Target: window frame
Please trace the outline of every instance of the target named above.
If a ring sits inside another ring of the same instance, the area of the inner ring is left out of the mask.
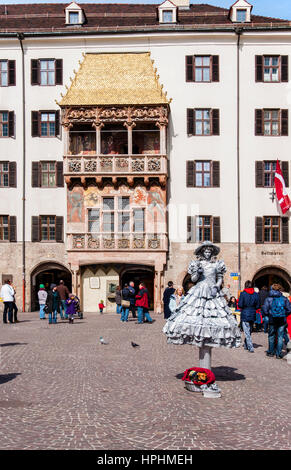
[[[39,137],[42,138],[49,138],[56,137],[56,125],[57,121],[56,116],[56,111],[46,111],[40,110],[39,113]],[[54,117],[54,122],[53,120],[54,126],[54,130],[53,134],[50,134],[50,125],[49,116],[51,115],[55,116]],[[46,135],[42,134],[42,123],[45,122],[47,126],[47,131]],[[47,121],[42,121],[42,116],[44,115],[47,114],[48,116],[48,117]]]
[[[246,8],[237,8],[236,11],[236,21],[240,23],[244,23],[247,22],[247,18],[248,12]],[[245,15],[245,16],[244,20],[239,19],[238,16],[239,16],[238,14],[243,12]]]
[[[263,234],[262,232],[263,238],[263,243],[266,244],[281,244],[282,242],[282,232],[281,234],[282,228],[281,217],[279,216],[263,216]],[[275,241],[274,242],[273,230],[278,227],[278,234],[279,240]],[[265,234],[266,226],[270,231],[270,241],[266,241]],[[267,226],[265,224],[265,220],[267,219],[271,219],[271,224]],[[274,218],[278,219],[278,225],[274,225],[273,223],[273,219],[276,219]]]
[[[40,183],[40,187],[43,188],[56,188],[57,186],[57,162],[55,161],[40,161],[39,163]],[[49,185],[49,178],[50,174],[54,174],[54,185]],[[44,185],[43,182],[43,174],[47,174],[48,176],[48,185]],[[45,170],[43,169],[43,165],[46,165],[47,163],[49,169]],[[49,167],[52,163],[54,166],[54,170],[51,170]]]
[[[281,136],[281,109],[277,108],[263,108],[262,120],[263,132],[263,136],[270,137],[276,137]],[[275,134],[272,133],[273,123],[277,123],[278,125],[278,132],[279,133]],[[266,122],[270,122],[270,134],[265,133],[265,126]],[[271,113],[271,119],[269,120],[265,119],[265,113],[267,112]],[[274,112],[278,112],[278,116],[277,120],[273,120],[272,116]]]
[[[38,58],[39,68],[39,86],[56,86],[56,59],[52,58],[47,58],[49,59],[43,58],[39,59]],[[53,68],[54,76],[54,83],[50,84],[48,78],[48,73],[53,71],[48,68],[44,69],[41,69],[41,63],[43,62],[54,62],[54,70]],[[47,79],[47,83],[42,83],[42,79],[41,78],[42,72],[46,72]]]
[[[0,217],[0,242],[9,242],[10,240],[10,216],[8,215],[1,214]],[[4,227],[6,227],[7,225],[7,238],[4,239],[3,235],[4,233]],[[7,224],[4,225],[3,220],[4,217],[7,217]]]
[[[274,180],[276,171],[276,161],[268,161],[264,160],[263,163],[263,187],[266,188],[274,188],[275,186]],[[273,182],[274,183],[270,185],[266,185],[265,182],[266,175],[269,175],[271,180],[271,182]],[[268,163],[272,165],[271,170],[266,170],[266,164],[268,164]],[[275,168],[272,166],[275,165]]]
[[[281,55],[263,55],[262,74],[263,79],[262,82],[265,83],[281,83]],[[265,76],[264,69],[267,68],[271,69],[271,79],[272,77],[272,69],[276,68],[278,71],[278,76],[277,74],[278,80],[265,80]],[[271,65],[267,66],[265,64],[265,59],[268,58],[269,58],[273,60],[273,58],[278,58],[278,65],[276,66]]]
[[[0,188],[8,188],[10,187],[9,182],[9,175],[10,171],[9,166],[9,162],[7,161],[1,161],[0,164]],[[4,182],[4,176],[6,176],[7,174],[7,185],[6,185],[1,182]],[[7,165],[7,170],[4,170],[3,167],[5,165]]]
[[[0,138],[9,138],[9,112],[5,110],[1,110],[0,113]],[[3,135],[3,127],[4,123],[7,127],[7,135]],[[7,114],[7,121],[3,121],[3,115],[4,113]]]
[[[0,87],[8,87],[9,85],[9,63],[8,59],[1,59],[0,62]],[[6,75],[6,80],[7,84],[5,85],[3,85],[2,80],[2,76],[4,72]],[[7,64],[7,68],[6,71],[2,71],[2,63],[6,63]]]
[[[39,241],[45,243],[53,243],[57,242],[57,239],[56,234],[57,236],[56,216],[54,215],[40,215],[39,218]],[[48,236],[48,239],[43,239],[42,236],[42,228],[44,224],[42,223],[42,219],[45,218],[47,219],[47,224],[46,224]],[[50,222],[48,222],[49,218],[54,218],[54,239],[51,239],[50,236]]]
[[[198,215],[196,216],[195,225],[195,239],[197,243],[203,242],[206,241],[213,241],[213,216],[205,215]],[[208,228],[210,229],[210,240],[206,239],[205,236],[205,229],[209,229]],[[209,225],[205,225],[205,221],[206,217],[210,219],[210,223]],[[200,231],[201,228],[203,235],[202,240],[201,240],[199,235]],[[201,217],[203,221],[202,225],[199,224],[199,220]]]

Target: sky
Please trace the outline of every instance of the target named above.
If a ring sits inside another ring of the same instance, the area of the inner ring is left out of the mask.
[[[288,19],[291,20],[291,0],[248,0],[253,6],[253,14],[278,18]],[[109,3],[130,4],[134,3],[149,4],[161,4],[163,0],[92,0],[78,0],[75,2],[79,4],[84,3]],[[0,0],[0,4],[20,4],[43,3],[65,3],[69,4],[70,0],[68,2],[64,1],[54,0]],[[229,8],[236,0],[191,0],[191,3],[205,3],[225,8]]]

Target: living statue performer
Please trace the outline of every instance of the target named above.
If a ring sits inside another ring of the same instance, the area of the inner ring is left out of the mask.
[[[189,344],[199,346],[200,367],[211,369],[211,348],[217,347],[235,348],[241,346],[241,336],[236,319],[229,308],[221,290],[224,274],[226,271],[226,266],[222,260],[217,260],[216,257],[221,250],[211,242],[204,242],[195,250],[196,260],[191,261],[188,268],[188,272],[191,276],[191,280],[196,284],[188,290],[188,293],[170,317],[162,330],[167,336],[168,343],[179,344]]]

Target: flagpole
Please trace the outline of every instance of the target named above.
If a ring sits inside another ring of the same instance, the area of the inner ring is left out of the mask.
[[[238,231],[238,295],[241,291],[241,218],[240,195],[240,57],[239,52],[240,44],[240,40],[242,32],[241,28],[237,28],[235,32],[237,36],[237,197]]]

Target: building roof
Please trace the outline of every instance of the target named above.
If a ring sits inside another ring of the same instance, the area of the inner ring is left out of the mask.
[[[184,29],[188,27],[193,29],[205,26],[210,27],[222,26],[232,28],[234,26],[229,17],[230,10],[206,4],[198,4],[190,5],[190,9],[178,11],[178,24],[168,25],[159,24],[158,17],[158,4],[105,4],[83,3],[79,5],[83,10],[85,18],[84,24],[80,26],[65,25],[65,9],[70,3],[47,3],[45,4],[26,4],[0,5],[0,33],[23,32],[28,34],[45,33],[65,33],[99,32],[108,31],[116,32],[124,30],[134,32],[140,29],[155,30]],[[265,25],[266,27],[283,26],[290,26],[291,23],[287,20],[252,15],[252,23],[242,25],[248,28]]]
[[[167,104],[169,103],[156,75],[156,71],[153,66],[153,62],[150,57],[150,53],[107,53],[93,54],[84,54],[84,59],[80,66],[79,70],[76,74],[68,91],[59,104],[61,106],[111,105],[138,105]]]

